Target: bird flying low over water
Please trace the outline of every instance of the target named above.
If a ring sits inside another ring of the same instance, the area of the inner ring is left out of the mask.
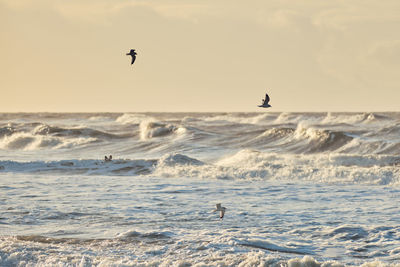
[[[136,57],[137,53],[136,54],[135,49],[131,49],[129,53],[125,54],[128,55],[132,56],[131,66],[135,61]]]
[[[219,203],[217,204],[216,205],[216,209],[212,211],[214,212],[219,211],[220,213],[220,219],[222,220],[224,216],[226,208],[221,206],[221,204]]]
[[[269,105],[270,97],[269,98],[268,94],[266,94],[265,99],[262,100],[262,104],[257,106],[259,107],[266,108],[271,107],[271,105]]]

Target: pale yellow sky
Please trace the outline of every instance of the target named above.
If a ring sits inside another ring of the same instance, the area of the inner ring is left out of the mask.
[[[267,111],[400,111],[400,0],[328,0],[256,0],[248,1],[226,0],[6,0],[0,0],[0,91],[0,112],[33,112],[40,111],[73,112],[208,111],[264,111],[257,108],[267,89],[270,95],[272,108]],[[136,63],[131,67],[129,57],[125,55],[132,48],[138,52]]]

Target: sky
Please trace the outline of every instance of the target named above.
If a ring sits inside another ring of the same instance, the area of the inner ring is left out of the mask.
[[[278,111],[282,112],[357,111],[400,111],[400,0],[251,0],[247,1],[229,0],[0,0],[0,112],[236,112]],[[272,108],[266,110],[257,107],[267,91],[270,96]],[[134,65],[130,65],[130,57],[125,54],[134,48],[138,55]]]

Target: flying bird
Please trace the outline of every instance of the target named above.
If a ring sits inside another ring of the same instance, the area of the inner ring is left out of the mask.
[[[267,108],[272,106],[269,104],[270,98],[268,95],[269,94],[266,94],[265,99],[262,100],[262,104],[257,107]]]
[[[132,56],[131,66],[135,61],[136,57],[137,53],[136,54],[135,49],[131,49],[129,53],[125,54],[128,55]]]
[[[220,219],[222,220],[224,216],[226,208],[221,206],[221,203],[217,203],[219,204],[216,204],[216,209],[212,211],[214,212],[219,211],[220,213]]]

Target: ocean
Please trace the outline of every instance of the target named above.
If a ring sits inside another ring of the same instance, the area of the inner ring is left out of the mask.
[[[269,111],[262,113],[0,113],[0,266],[297,266],[400,266],[400,113],[281,113]],[[227,209],[222,220],[213,210],[218,202]],[[113,161],[104,161],[111,154]]]

